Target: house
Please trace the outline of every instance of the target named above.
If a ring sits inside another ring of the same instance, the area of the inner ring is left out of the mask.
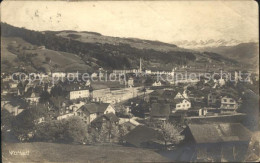
[[[220,109],[224,110],[222,111],[226,110],[227,112],[227,110],[234,111],[238,108],[238,104],[237,103],[234,99],[230,97],[224,96],[221,100],[221,104]]]
[[[9,84],[9,88],[13,89],[11,88],[17,88],[18,84],[17,82],[10,82]]]
[[[52,78],[65,78],[66,77],[66,73],[60,72],[55,72],[53,73],[52,74]]]
[[[94,73],[91,74],[91,78],[97,78],[98,76],[98,74],[94,72]]]
[[[151,70],[145,70],[146,75],[147,74],[151,74],[152,73]]]
[[[128,87],[133,87],[134,85],[134,79],[131,77],[130,77],[127,82]]]
[[[251,137],[251,133],[249,130],[239,123],[218,123],[212,124],[191,124],[186,128],[185,133],[185,142],[191,144],[188,146],[194,146],[193,160],[190,161],[203,161],[201,162],[208,161],[214,162],[231,161],[231,162],[238,161],[243,161],[245,158],[247,153],[248,145],[250,141]]]
[[[89,96],[89,90],[87,89],[81,90],[83,89],[80,89],[76,90],[70,91],[69,98],[70,96],[70,100],[79,99],[84,98],[88,98]]]
[[[189,110],[187,109],[191,108],[191,102],[189,100],[185,99],[176,99],[174,100],[175,108],[175,109],[171,111],[174,112],[178,110]]]
[[[156,103],[160,101],[164,101],[164,98],[162,96],[164,92],[164,90],[160,89],[158,90],[156,90],[149,94],[149,99],[151,103]]]
[[[14,116],[16,116],[21,113],[24,109],[21,109],[19,105],[16,106],[9,103],[8,103],[4,105],[3,104],[3,109],[5,109],[6,110]]]
[[[75,83],[70,83],[68,84],[64,84],[63,88],[62,89],[66,92],[68,93],[69,97],[70,100],[74,100],[79,99],[88,98],[90,97],[89,88],[89,87]]]
[[[154,120],[159,120],[164,121],[168,120],[170,113],[170,106],[169,104],[165,104],[153,103],[151,107],[150,116],[151,119]]]
[[[151,128],[141,125],[139,125],[125,135],[123,138],[126,143],[127,146],[132,146],[144,148],[150,148],[157,149],[164,148],[164,141],[162,141],[162,137],[159,131],[155,130],[156,129]]]
[[[82,117],[86,123],[90,123],[95,119],[100,116],[106,114],[111,113],[115,114],[115,109],[108,103],[89,103],[91,104],[86,104],[82,106],[76,111],[78,116]]]
[[[119,121],[119,118],[112,112],[110,112],[110,113],[102,115],[98,117],[91,122],[91,125],[96,128],[100,128],[99,129],[105,124],[109,125],[113,124],[117,125]]]
[[[79,103],[74,103],[70,105],[69,106],[69,110],[73,112],[77,111],[81,106],[85,105],[85,102],[81,101],[77,102]]]
[[[38,104],[39,102],[40,97],[39,93],[33,91],[30,91],[26,92],[24,97],[26,102],[30,104]]]
[[[63,114],[56,117],[57,121],[58,120],[66,119],[73,116],[76,116],[76,113],[65,113],[67,114]]]
[[[162,86],[162,83],[160,81],[156,81],[151,85],[157,87],[158,86]]]
[[[218,93],[211,92],[208,94],[207,101],[207,105],[210,106],[215,106],[216,107],[220,105],[220,95],[216,94]]]
[[[127,130],[129,131],[133,129],[137,126],[142,125],[133,118],[119,118],[119,125],[126,127]]]
[[[183,93],[178,92],[175,96],[174,99],[181,99],[188,98],[188,95],[186,90],[184,90]]]

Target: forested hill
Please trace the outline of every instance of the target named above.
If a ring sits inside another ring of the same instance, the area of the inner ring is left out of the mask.
[[[192,63],[200,63],[201,60],[206,60],[210,57],[216,63],[236,63],[232,60],[220,56],[214,57],[190,50],[179,48],[176,45],[164,43],[156,41],[143,40],[130,38],[121,38],[105,36],[94,32],[56,31],[48,31],[40,32],[12,26],[5,23],[1,23],[1,33],[3,37],[18,37],[33,45],[44,46],[48,49],[55,51],[76,54],[88,66],[95,69],[100,66],[107,69],[138,68],[139,57],[143,59],[144,68],[152,68],[168,70],[177,65],[186,65]]]

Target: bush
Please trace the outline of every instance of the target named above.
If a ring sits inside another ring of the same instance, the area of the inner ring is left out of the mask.
[[[87,124],[82,121],[79,117],[71,117],[65,120],[58,120],[48,121],[48,122],[37,125],[35,134],[34,139],[38,141],[47,141],[56,142],[75,143],[79,143],[81,144],[88,141],[88,128]]]

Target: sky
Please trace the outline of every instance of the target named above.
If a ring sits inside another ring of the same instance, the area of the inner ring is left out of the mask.
[[[164,1],[136,1],[132,2],[126,1],[101,1],[79,2],[57,1],[48,2],[48,1],[5,1],[1,3],[1,21],[16,26],[39,31],[50,30],[56,31],[61,30],[91,31],[100,33],[107,36],[124,37],[132,37],[136,38],[161,41],[170,43],[176,41],[189,40],[187,41],[197,40],[221,39],[228,40],[233,39],[243,41],[253,40],[258,42],[258,4],[254,1]]]

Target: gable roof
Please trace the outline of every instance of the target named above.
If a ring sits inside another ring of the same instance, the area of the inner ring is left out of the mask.
[[[123,137],[124,140],[133,145],[139,147],[144,143],[149,141],[158,139],[160,135],[159,131],[156,130],[145,126],[140,125],[136,127]]]
[[[217,124],[192,124],[188,126],[196,143],[217,143],[221,142],[240,141],[249,141],[251,137],[251,132],[242,125],[239,123],[221,123]]]
[[[93,90],[107,89],[109,88],[107,85],[98,83],[92,83],[91,86]]]
[[[173,98],[177,95],[178,91],[174,90],[164,90],[163,94],[162,94],[164,97]]]
[[[170,112],[170,106],[169,104],[153,103],[152,106],[150,114],[152,116],[169,116]]]
[[[71,84],[67,84],[65,85],[64,83],[63,89],[66,91],[74,91],[85,90],[89,90],[89,87],[85,86],[75,83],[69,83]]]
[[[164,90],[160,89],[158,90],[156,90],[149,94],[151,96],[161,96],[164,92]]]
[[[91,122],[94,123],[102,123],[107,120],[107,121],[114,122],[118,122],[119,120],[119,118],[113,113],[107,113],[109,114],[105,114],[99,117],[98,117]]]
[[[104,112],[108,107],[110,104],[108,103],[88,103],[90,104],[86,104],[80,107],[80,109],[84,112],[89,112],[90,114],[97,113],[104,113]]]

